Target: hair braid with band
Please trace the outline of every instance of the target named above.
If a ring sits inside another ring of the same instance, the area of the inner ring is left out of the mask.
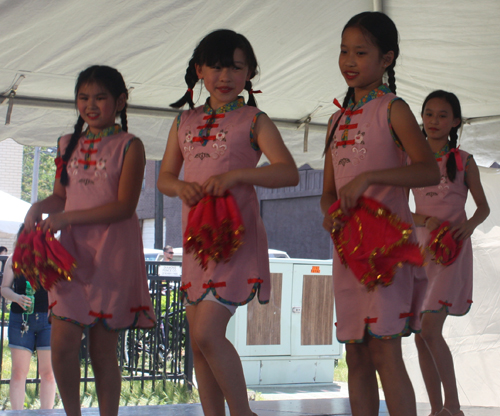
[[[184,78],[188,88],[182,98],[169,105],[174,108],[182,108],[187,102],[192,110],[195,106],[192,97],[193,89],[199,80],[196,69],[197,64],[200,67],[204,65],[212,67],[218,65],[222,67],[234,67],[234,52],[237,48],[243,51],[251,80],[258,73],[257,69],[258,65],[252,46],[244,36],[231,30],[221,29],[210,33],[202,39],[195,49],[187,67],[186,73]],[[245,88],[249,93],[248,105],[256,106],[252,91],[252,83],[247,80]]]
[[[335,122],[329,134],[323,154],[326,154],[333,140],[334,135],[339,123],[342,116],[342,112]],[[342,109],[346,109],[348,105],[351,98],[354,94],[354,88],[350,87],[349,87],[343,102],[342,105]]]

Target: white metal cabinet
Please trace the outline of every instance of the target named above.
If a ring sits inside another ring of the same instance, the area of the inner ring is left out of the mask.
[[[342,346],[337,342],[335,334],[331,261],[292,259],[270,259],[270,267],[273,286],[269,304],[263,306],[254,301],[238,309],[228,325],[227,336],[235,346],[241,357],[247,385],[301,383],[333,383],[334,360],[342,356]]]

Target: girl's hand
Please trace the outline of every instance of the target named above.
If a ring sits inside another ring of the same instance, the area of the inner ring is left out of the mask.
[[[236,171],[233,170],[219,175],[212,176],[203,184],[202,188],[204,193],[209,195],[218,196],[223,196],[227,190],[235,186],[238,182]]]
[[[341,188],[338,191],[338,196],[341,201],[341,209],[344,213],[348,215],[350,209],[355,208],[357,204],[358,199],[364,192],[370,184],[369,179],[369,173],[365,172],[360,174]]]
[[[31,305],[31,299],[27,296],[19,294],[17,300],[15,300],[16,304],[17,302],[19,306],[25,310]]]
[[[35,230],[37,224],[41,221],[42,221],[42,214],[43,213],[39,212],[38,206],[36,203],[31,206],[26,215],[24,220],[25,230],[28,232]]]
[[[436,217],[429,217],[426,221],[425,219],[424,227],[430,232],[434,231],[436,229],[441,225],[441,221]]]
[[[187,205],[191,207],[197,204],[204,196],[204,194],[201,185],[195,182],[191,182],[179,181],[179,188],[177,192],[177,196]]]
[[[323,223],[323,228],[330,234],[331,234],[339,230],[345,224],[337,218],[333,219],[331,215],[327,213],[324,218]]]
[[[461,224],[454,227],[449,231],[452,233],[453,238],[458,241],[464,240],[470,237],[474,231],[476,227],[476,226],[472,224],[470,220],[467,220]]]
[[[53,234],[60,230],[67,228],[70,224],[67,212],[63,212],[61,213],[57,213],[51,214],[44,220],[43,220],[38,224],[41,228],[44,233],[50,230]]]

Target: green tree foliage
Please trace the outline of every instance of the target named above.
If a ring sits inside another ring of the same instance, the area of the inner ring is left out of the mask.
[[[52,194],[56,169],[54,161],[56,154],[56,147],[40,147],[40,154],[39,178],[38,185],[38,200],[44,199]],[[23,153],[22,193],[21,194],[21,199],[27,202],[31,202],[31,196],[33,176],[33,169],[35,150],[35,146],[24,146]]]

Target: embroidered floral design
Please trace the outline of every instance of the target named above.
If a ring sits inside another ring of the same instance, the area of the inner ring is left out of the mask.
[[[199,158],[200,160],[204,160],[206,158],[210,158],[210,154],[209,153],[205,153],[201,152],[202,153],[199,153],[194,156],[195,158]]]
[[[428,192],[427,191],[426,196],[433,197],[438,195],[438,193],[434,192]]]
[[[355,157],[353,157],[352,162],[354,166],[358,165],[361,161],[365,159],[366,153],[367,153],[366,148],[363,148],[359,149],[353,146],[352,151],[353,152]]]
[[[188,130],[185,135],[185,138],[184,143],[191,143],[193,139],[193,134],[192,136],[191,130]]]
[[[97,178],[101,178],[103,179],[107,178],[106,165],[106,161],[107,159],[100,158],[98,162],[97,160],[96,167],[94,174]]]
[[[365,132],[362,132],[358,130],[358,133],[356,134],[354,139],[356,144],[365,144],[364,139]]]
[[[338,164],[344,166],[348,163],[351,163],[351,160],[347,158],[343,158],[339,160]]]
[[[216,140],[219,141],[226,141],[226,135],[228,131],[222,129],[221,131],[216,134]]]

